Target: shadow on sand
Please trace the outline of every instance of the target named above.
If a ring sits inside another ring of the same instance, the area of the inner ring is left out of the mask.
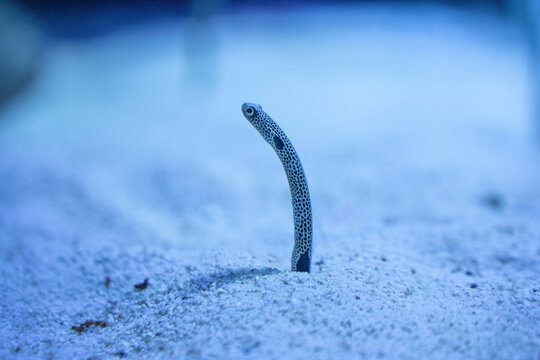
[[[182,287],[184,289],[192,291],[206,291],[212,288],[216,289],[228,284],[235,282],[254,278],[260,276],[266,276],[281,273],[282,271],[277,269],[268,267],[262,268],[255,268],[243,267],[245,268],[226,269],[206,275],[202,275],[190,280],[186,281]]]

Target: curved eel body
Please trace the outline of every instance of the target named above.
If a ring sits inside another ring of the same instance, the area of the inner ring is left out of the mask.
[[[312,245],[312,219],[310,195],[306,178],[300,159],[295,149],[289,139],[278,125],[265,113],[260,105],[245,102],[242,106],[242,111],[247,120],[255,127],[264,139],[274,150],[280,159],[285,171],[288,181],[291,193],[294,218],[295,232],[295,240],[291,263],[291,271],[310,272]]]

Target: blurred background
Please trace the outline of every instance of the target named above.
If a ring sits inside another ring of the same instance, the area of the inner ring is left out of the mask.
[[[313,191],[318,236],[335,239],[338,222],[344,231],[364,231],[366,225],[402,214],[461,214],[479,199],[503,192],[525,210],[534,184],[530,163],[537,161],[529,152],[540,127],[539,70],[540,12],[538,2],[530,0],[388,1],[227,1],[119,0],[115,1],[21,0],[0,3],[0,143],[3,190],[4,226],[26,229],[30,225],[45,232],[72,229],[80,241],[80,225],[90,222],[93,230],[106,233],[122,242],[131,237],[121,232],[128,228],[141,236],[140,243],[158,239],[168,246],[215,247],[218,242],[238,241],[238,249],[260,249],[240,232],[257,235],[265,222],[283,222],[284,226],[269,226],[268,238],[281,237],[283,249],[288,249],[291,218],[287,206],[289,194],[280,164],[239,112],[243,101],[260,103],[288,133],[304,162]],[[266,219],[254,218],[260,211],[270,214]],[[128,223],[121,230],[113,220]],[[505,203],[495,195],[494,204]]]
[[[7,0],[0,4],[0,107],[16,94],[28,90],[32,79],[47,66],[47,50],[66,42],[72,51],[76,44],[87,45],[105,38],[130,34],[134,35],[111,46],[125,46],[140,53],[126,54],[127,65],[137,62],[138,55],[148,55],[157,48],[166,49],[174,43],[179,58],[171,67],[180,88],[195,92],[195,87],[205,87],[190,100],[204,99],[204,92],[211,89],[217,90],[217,83],[222,77],[227,54],[232,48],[228,42],[231,31],[238,30],[237,36],[246,36],[252,43],[243,45],[251,49],[250,53],[263,53],[273,43],[289,36],[310,39],[321,37],[319,53],[314,54],[317,59],[332,49],[324,49],[323,32],[344,31],[343,41],[350,34],[349,49],[361,53],[370,51],[369,46],[353,33],[361,28],[367,32],[409,31],[414,28],[419,31],[429,31],[428,27],[437,27],[433,15],[438,13],[446,20],[453,17],[464,26],[460,29],[458,23],[455,31],[466,31],[471,27],[485,27],[488,22],[494,32],[485,31],[486,37],[492,37],[492,41],[500,40],[500,28],[512,28],[515,33],[513,41],[525,44],[530,91],[528,104],[532,117],[540,118],[538,107],[538,83],[540,24],[540,5],[531,0],[482,0],[354,1],[255,1],[202,0],[196,1],[166,0],[151,1],[147,0],[82,0],[78,1],[58,0]],[[275,59],[269,66],[275,66],[275,62],[290,61],[293,66],[301,62],[294,50],[284,46],[272,54]],[[358,66],[352,71],[359,71],[367,57],[359,54],[359,58],[352,60]],[[241,78],[245,68],[237,65],[235,77]],[[308,9],[317,10],[299,17],[298,13]],[[273,79],[281,84],[289,78],[283,73],[283,79]],[[426,56],[419,47],[418,60]],[[350,58],[351,54],[343,53],[340,59]],[[135,45],[137,36],[141,42]],[[146,35],[153,30],[154,36]],[[111,64],[115,59],[105,62]],[[292,38],[291,43],[297,45]]]

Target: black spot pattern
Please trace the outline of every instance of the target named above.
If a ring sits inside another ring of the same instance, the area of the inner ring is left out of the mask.
[[[278,150],[282,150],[284,146],[284,145],[283,141],[281,139],[275,135],[274,136],[273,140],[275,145]]]
[[[299,157],[291,142],[279,126],[265,113],[260,105],[248,103],[244,103],[242,107],[243,114],[247,119],[258,131],[267,143],[271,145],[280,159],[284,168],[288,181],[291,193],[295,227],[295,243],[292,255],[291,264],[292,271],[310,272],[310,268],[312,247],[312,221],[311,204],[308,186],[304,171]],[[253,112],[246,111],[253,108]]]

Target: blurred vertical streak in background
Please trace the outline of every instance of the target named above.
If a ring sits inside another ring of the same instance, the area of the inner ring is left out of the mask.
[[[189,100],[204,98],[204,93],[212,89],[215,84],[218,66],[218,39],[213,18],[222,9],[226,6],[226,0],[191,0],[189,3],[188,16],[185,29],[183,50],[185,65],[183,76],[183,88],[186,89],[185,94]]]
[[[507,6],[513,17],[518,22],[527,41],[528,49],[530,73],[531,91],[531,101],[534,119],[534,130],[536,139],[540,142],[540,0],[506,0]]]
[[[38,68],[40,56],[42,48],[42,37],[30,16],[29,16],[22,10],[9,1],[4,0],[0,2],[0,107],[8,100],[16,94],[32,80]]]
[[[535,110],[536,130],[535,128],[537,138],[540,140],[540,1],[536,0],[527,0],[529,18],[528,33],[530,52],[531,69],[532,73],[533,97],[532,102]]]

